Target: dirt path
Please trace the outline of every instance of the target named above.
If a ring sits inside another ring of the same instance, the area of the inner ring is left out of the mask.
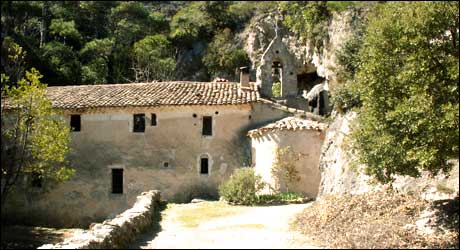
[[[307,241],[306,237],[289,230],[289,220],[295,215],[311,204],[295,204],[279,206],[247,207],[235,207],[224,205],[219,202],[204,202],[193,204],[174,204],[162,212],[161,229],[144,234],[128,248],[320,248]]]

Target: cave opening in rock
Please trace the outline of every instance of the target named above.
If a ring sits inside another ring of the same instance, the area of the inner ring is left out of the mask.
[[[325,78],[318,76],[317,71],[312,71],[314,72],[303,72],[297,75],[298,90],[298,94],[303,94],[304,90],[308,91],[306,92],[308,93],[315,85],[319,84],[324,81],[325,81]]]

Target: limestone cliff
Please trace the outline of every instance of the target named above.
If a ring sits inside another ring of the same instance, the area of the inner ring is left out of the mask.
[[[347,193],[356,194],[378,189],[385,187],[380,184],[374,185],[370,183],[372,178],[364,174],[364,166],[351,164],[354,156],[349,154],[350,141],[349,136],[354,121],[357,116],[356,112],[350,112],[345,114],[333,114],[334,119],[329,126],[326,132],[326,136],[322,147],[319,166],[321,173],[321,179],[318,197],[330,194],[342,194]],[[392,184],[394,188],[403,192],[417,194],[426,199],[445,199],[454,197],[459,191],[459,158],[450,160],[454,167],[447,175],[442,173],[432,178],[428,173],[424,172],[420,178],[416,178],[405,176],[396,176],[396,181]]]
[[[351,9],[338,13],[333,13],[328,28],[328,41],[323,42],[323,49],[311,48],[308,41],[304,42],[300,40],[298,34],[291,33],[282,23],[282,16],[279,17],[278,27],[281,34],[283,43],[288,47],[290,56],[296,66],[297,74],[316,72],[320,77],[325,78],[330,86],[342,81],[337,75],[336,51],[340,50],[345,42],[349,39],[353,32],[353,21],[360,12]],[[245,42],[244,47],[252,63],[251,68],[255,71],[260,61],[262,55],[275,35],[277,19],[276,13],[270,13],[254,17],[250,23],[243,32],[239,34],[240,39]]]

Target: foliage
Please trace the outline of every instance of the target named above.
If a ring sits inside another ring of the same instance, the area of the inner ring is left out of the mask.
[[[281,82],[277,81],[272,84],[272,96],[275,97],[281,97]]]
[[[1,176],[2,208],[11,189],[17,185],[19,178],[24,175],[37,175],[44,180],[66,181],[75,172],[65,166],[66,163],[65,156],[69,149],[68,144],[70,139],[68,126],[65,121],[57,112],[52,109],[51,103],[46,97],[46,85],[40,82],[41,75],[34,67],[30,71],[26,71],[25,78],[21,79],[15,87],[5,87],[2,91],[2,96],[8,97],[8,102],[14,108],[9,111],[2,110],[1,121],[2,119],[1,134],[2,143],[1,152]],[[4,75],[2,75],[2,82],[4,79]]]
[[[75,21],[65,21],[62,19],[54,19],[51,21],[50,30],[50,34],[55,35],[61,38],[64,44],[66,43],[66,39],[72,39],[78,42],[81,38],[80,32],[76,29],[75,25]]]
[[[342,84],[334,86],[334,93],[331,98],[331,103],[338,112],[344,113],[350,110],[355,107],[361,107],[362,103],[360,95],[361,95],[359,91],[360,89],[355,86],[358,84],[351,82],[347,82],[346,84]]]
[[[2,43],[2,52],[1,63],[2,71],[9,79],[9,81],[13,81],[15,83],[21,78],[24,73],[25,67],[25,58],[27,54],[23,49],[23,48],[16,43],[14,41],[11,37],[5,37]],[[6,82],[2,81],[2,90]]]
[[[232,78],[237,74],[239,67],[249,65],[249,59],[247,54],[242,48],[238,48],[233,40],[234,35],[232,33],[230,29],[226,28],[220,33],[215,36],[213,40],[209,45],[207,49],[203,58],[203,63],[207,68],[212,77],[215,77],[224,75],[225,77]]]
[[[135,78],[136,82],[158,80],[169,80],[173,79],[173,74],[175,70],[176,64],[172,51],[170,43],[164,35],[156,35],[152,36],[148,36],[134,44],[134,57],[135,57],[133,70],[135,71]]]
[[[78,84],[80,81],[80,77],[81,65],[78,59],[76,52],[72,48],[68,46],[63,43],[57,41],[53,41],[45,44],[40,50],[42,52],[42,56],[47,66],[50,71],[49,73],[54,75],[55,79],[53,83]]]
[[[281,185],[284,184],[288,193],[289,191],[289,187],[294,183],[300,181],[299,171],[296,168],[296,164],[302,156],[300,153],[296,152],[289,146],[282,148],[277,148],[275,152],[275,159],[271,171],[273,175]],[[274,187],[276,189],[280,188]]]
[[[289,192],[285,192],[287,193],[272,194],[268,194],[258,195],[258,204],[264,204],[283,203],[300,198],[304,198],[304,195],[299,193]]]
[[[257,203],[257,192],[263,189],[264,185],[265,185],[262,181],[260,176],[254,173],[254,168],[239,168],[241,169],[236,169],[229,179],[223,183],[219,187],[219,194],[227,201],[232,204],[247,205],[251,205]]]
[[[312,47],[319,49],[323,48],[323,43],[329,39],[327,31],[328,24],[331,14],[327,7],[327,3],[324,1],[290,1],[288,2],[281,2],[280,6],[285,15],[284,24],[292,31],[298,34],[309,42]]]
[[[355,79],[360,89],[362,104],[357,124],[352,133],[353,147],[357,154],[358,161],[367,166],[367,172],[383,182],[391,182],[395,174],[419,176],[422,169],[435,174],[441,170],[448,171],[451,166],[445,161],[450,157],[458,156],[459,126],[459,92],[458,88],[459,72],[459,42],[458,25],[459,13],[458,4],[453,2],[390,2],[381,6],[371,15],[362,50],[359,54],[360,62]]]
[[[84,64],[82,67],[82,83],[108,83],[108,75],[109,59],[113,51],[114,41],[110,39],[106,38],[104,39],[95,39],[85,44],[85,45],[80,51],[80,56],[81,60]]]
[[[187,6],[179,10],[173,17],[170,24],[171,28],[171,37],[182,42],[183,43],[192,42],[197,39],[199,34],[204,34],[210,31],[212,21],[207,12],[206,13],[202,7],[202,3],[198,2],[192,2]]]

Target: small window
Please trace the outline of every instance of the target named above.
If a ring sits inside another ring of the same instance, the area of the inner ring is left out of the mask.
[[[165,161],[164,163],[163,161],[163,166],[164,168],[168,168],[169,166],[169,162]]]
[[[156,114],[151,114],[151,126],[157,126],[157,119]]]
[[[212,136],[212,117],[210,116],[204,116],[203,118],[203,122],[202,135]]]
[[[71,131],[81,131],[81,116],[79,115],[71,115],[70,120]]]
[[[42,186],[42,175],[40,173],[34,172],[33,172],[31,176],[31,186],[34,187],[41,188]]]
[[[112,193],[117,194],[122,194],[123,192],[123,169],[112,169]]]
[[[145,130],[145,114],[134,114],[133,119],[134,121],[133,132],[144,132]]]
[[[208,158],[201,158],[200,174],[207,174],[205,175],[209,174],[208,162]]]

